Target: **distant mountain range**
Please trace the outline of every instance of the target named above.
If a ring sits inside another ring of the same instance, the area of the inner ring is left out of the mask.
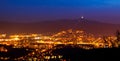
[[[48,33],[54,33],[65,30],[71,29],[75,30],[73,29],[83,30],[89,33],[91,33],[97,35],[115,35],[116,31],[119,30],[120,30],[120,24],[113,24],[105,23],[94,21],[83,19],[85,20],[78,19],[76,20],[64,20],[48,21],[33,22],[29,23],[23,23],[9,22],[1,21],[0,24],[0,33],[45,33],[43,34]]]

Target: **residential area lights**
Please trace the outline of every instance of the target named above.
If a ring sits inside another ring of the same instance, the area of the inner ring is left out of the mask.
[[[111,36],[107,37],[104,39],[101,37],[96,38],[93,34],[88,34],[81,30],[74,30],[76,31],[70,30],[66,30],[68,31],[62,31],[56,34],[54,34],[51,36],[44,36],[40,34],[17,34],[13,35],[1,34],[0,37],[0,44],[13,45],[16,47],[30,47],[32,43],[33,46],[33,44],[37,46],[34,48],[38,48],[37,45],[42,44],[48,44],[57,45],[61,44],[66,45],[68,44],[73,45],[93,45],[95,49],[96,48],[104,48],[108,47],[106,48],[118,47],[120,42],[118,40],[117,42],[117,37],[115,36]]]
[[[51,52],[57,49],[60,49],[66,46],[69,46],[76,47],[88,50],[92,49],[105,48],[111,48],[116,47],[117,49],[120,45],[120,42],[118,38],[118,36],[113,36],[103,37],[105,38],[101,37],[97,37],[97,39],[93,34],[89,34],[84,31],[80,30],[73,30],[69,29],[71,30],[63,31],[59,32],[50,36],[45,36],[41,34],[18,34],[10,35],[4,34],[0,34],[0,43],[1,47],[0,48],[0,52],[6,53],[9,52],[9,48],[8,50],[7,48],[2,46],[2,45],[7,46],[12,46],[13,50],[15,48],[19,49],[26,48],[26,51],[32,51],[32,52],[27,54],[27,55],[17,58],[12,59],[15,60],[20,61],[22,60],[33,61],[31,60],[38,61],[36,60],[40,61],[44,60],[46,61],[50,59],[59,59],[63,61],[64,61],[63,56],[64,55],[55,55]],[[1,55],[0,60],[8,60],[12,58],[8,57],[2,57]],[[34,50],[31,50],[32,49]]]

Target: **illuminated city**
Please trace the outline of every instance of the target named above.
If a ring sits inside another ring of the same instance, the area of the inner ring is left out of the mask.
[[[120,0],[0,0],[0,61],[112,61],[110,60],[116,61],[120,61],[120,9]]]
[[[92,49],[105,48],[111,48],[116,47],[117,49],[120,45],[120,41],[118,41],[116,36],[109,36],[104,38],[100,37],[96,37],[92,34],[88,34],[84,32],[86,31],[78,30],[74,30],[70,29],[68,30],[59,32],[59,33],[54,34],[51,36],[47,36],[40,34],[16,34],[10,35],[4,34],[0,34],[0,45],[12,46],[12,48],[29,48],[25,50],[33,49],[34,50],[30,53],[24,56],[17,58],[12,59],[14,60],[29,60],[29,61],[33,60],[37,61],[42,60],[57,59],[58,59],[58,58],[62,60],[62,55],[53,55],[51,52],[52,50],[62,48],[64,47],[60,46],[62,47],[57,47],[55,46],[62,45],[67,45],[65,46],[69,45],[74,47],[76,46],[80,48],[88,50]],[[0,47],[0,52],[9,52],[9,50],[8,50],[4,47]],[[5,60],[11,59],[10,57],[2,57],[1,55],[0,59]],[[49,54],[48,56],[46,55]]]

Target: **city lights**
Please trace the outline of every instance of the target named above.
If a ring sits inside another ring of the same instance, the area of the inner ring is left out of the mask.
[[[93,49],[102,48],[106,48],[119,47],[120,43],[120,41],[117,41],[117,37],[115,36],[109,36],[104,38],[100,37],[94,37],[94,35],[93,34],[89,34],[84,31],[80,30],[76,30],[68,29],[70,30],[62,31],[57,33],[52,35],[53,36],[44,36],[41,34],[22,34],[8,35],[8,37],[5,37],[5,36],[0,38],[0,43],[1,45],[5,45],[9,46],[12,45],[14,49],[15,48],[29,48],[34,49],[36,50],[32,52],[25,56],[18,58],[13,59],[16,60],[25,60],[25,59],[29,60],[33,59],[31,60],[41,60],[46,59],[44,60],[55,59],[59,59],[57,58],[61,59],[62,57],[62,55],[54,55],[50,52],[55,49],[59,49],[63,47],[55,47],[58,45],[70,45],[74,47],[74,46],[78,46],[80,48],[88,50]],[[0,46],[0,51],[3,52],[7,52],[10,50],[5,49],[7,48],[1,47]],[[1,57],[0,59],[5,60],[10,59],[9,57]],[[26,51],[29,51],[29,49],[26,49]],[[41,59],[37,59],[40,57],[42,57]]]

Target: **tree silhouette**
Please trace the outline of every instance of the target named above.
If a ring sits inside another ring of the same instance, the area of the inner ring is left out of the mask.
[[[120,31],[118,29],[116,33],[117,40],[119,43],[120,39]]]

